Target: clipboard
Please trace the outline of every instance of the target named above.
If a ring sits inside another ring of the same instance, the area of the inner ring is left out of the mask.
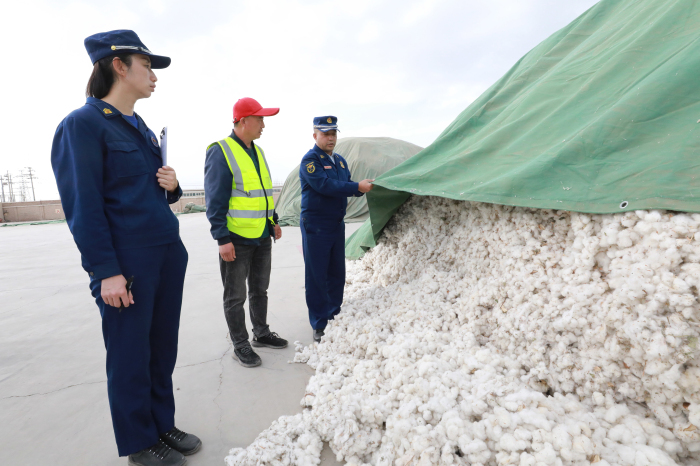
[[[164,127],[161,132],[160,135],[160,146],[161,152],[162,166],[167,166],[167,159],[168,161],[167,152],[167,127]]]
[[[167,154],[167,126],[162,129],[160,136],[160,146],[161,154],[162,166],[167,166],[168,157]],[[168,195],[168,191],[165,191],[165,196],[167,200]]]

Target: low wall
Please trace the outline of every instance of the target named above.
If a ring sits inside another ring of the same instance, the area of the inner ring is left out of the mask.
[[[1,204],[2,218],[3,222],[23,222],[32,221],[55,220],[65,219],[65,215],[61,204],[59,200],[50,200],[48,201],[22,202],[6,203]]]
[[[0,221],[7,222],[25,222],[66,219],[60,200],[50,200],[48,201],[0,203]],[[205,205],[205,196],[198,196],[188,197],[184,196],[177,202],[170,205],[173,212],[178,213],[182,213],[186,204],[191,203],[198,205]],[[274,202],[277,203],[280,193],[278,190],[273,195]]]
[[[5,203],[0,204],[0,221],[9,222],[27,222],[65,219],[65,215],[60,200],[51,200],[48,201]],[[199,205],[205,205],[205,197],[183,197],[177,202],[170,205],[173,212],[178,213],[183,212],[185,205],[190,202]]]

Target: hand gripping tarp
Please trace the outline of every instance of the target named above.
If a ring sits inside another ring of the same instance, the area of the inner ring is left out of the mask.
[[[428,148],[377,179],[375,189],[367,195],[371,219],[346,242],[346,257],[358,258],[375,242],[387,221],[410,194],[425,195],[509,205],[598,213],[614,213],[640,209],[661,209],[700,212],[700,2],[689,0],[603,0],[525,55],[514,67],[458,116]]]
[[[373,179],[405,161],[420,151],[422,147],[400,140],[386,137],[351,137],[339,139],[334,151],[344,157],[348,163],[353,181],[359,181],[365,179]],[[280,225],[284,226],[288,225],[299,226],[299,221],[301,209],[301,187],[299,177],[299,166],[290,172],[285,182],[276,205]],[[349,198],[345,219],[345,223],[362,222],[368,218],[368,212],[366,196]]]

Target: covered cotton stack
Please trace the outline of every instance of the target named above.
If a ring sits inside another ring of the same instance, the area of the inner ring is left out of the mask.
[[[379,245],[349,267],[344,310],[328,328],[322,344],[301,349],[295,358],[316,368],[301,404],[307,408],[293,428],[328,441],[337,455],[352,465],[518,464],[523,465],[590,464],[657,465],[700,462],[700,370],[694,360],[700,328],[700,312],[697,287],[700,282],[700,215],[640,211],[614,215],[593,215],[502,206],[414,196],[387,227]],[[233,449],[227,464],[285,464],[252,461],[254,448],[269,438],[282,435],[279,424],[264,432],[248,450]],[[318,464],[318,457],[308,457],[301,464]],[[280,451],[296,446],[276,444]]]

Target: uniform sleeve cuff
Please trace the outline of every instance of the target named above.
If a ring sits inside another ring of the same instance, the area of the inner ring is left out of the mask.
[[[123,274],[117,261],[104,264],[92,267],[87,270],[92,280],[100,280]]]
[[[228,236],[221,238],[217,239],[217,242],[219,246],[227,244],[232,242],[230,236]]]
[[[172,204],[178,201],[181,197],[183,193],[181,186],[180,187],[179,182],[178,180],[178,185],[176,190],[172,194],[171,192],[167,192],[167,200],[169,204]]]

